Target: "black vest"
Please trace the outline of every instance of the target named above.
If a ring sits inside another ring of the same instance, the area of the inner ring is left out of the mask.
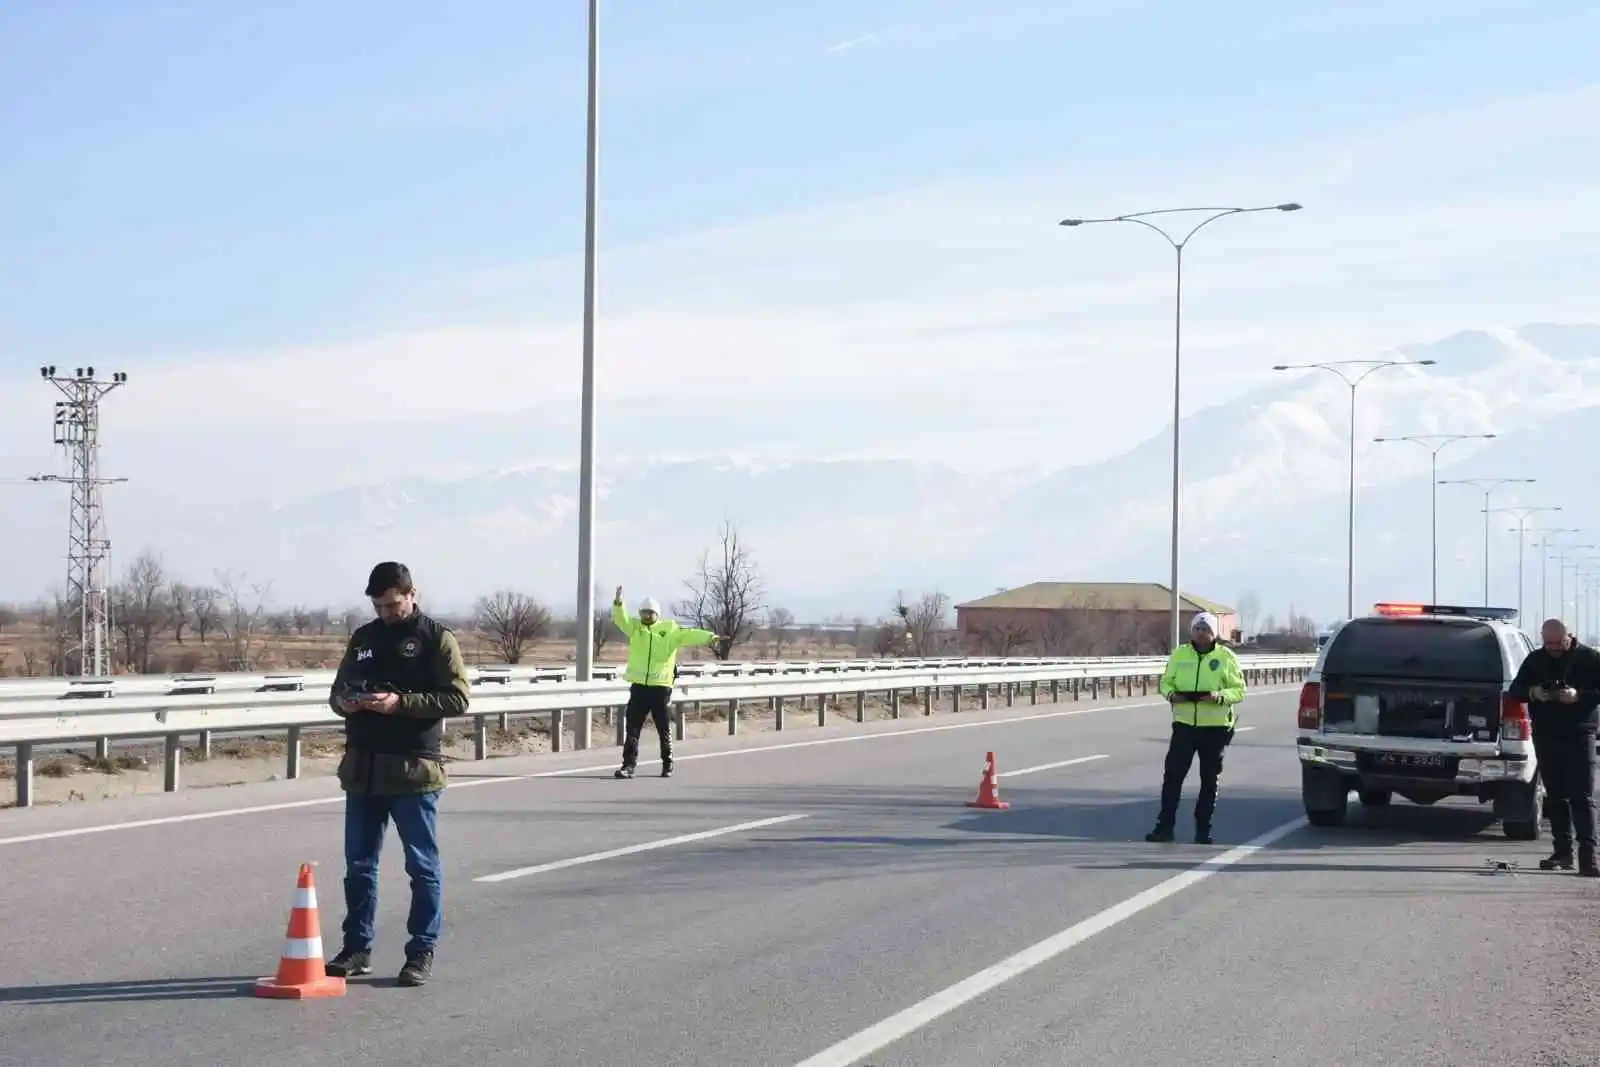
[[[356,658],[349,675],[350,681],[366,692],[420,693],[437,691],[450,682],[441,672],[439,656],[444,625],[417,610],[406,622],[393,626],[377,618],[357,629],[351,639]],[[345,723],[347,747],[367,752],[438,757],[442,738],[442,720],[435,718],[417,718],[398,713],[357,712],[348,716]]]

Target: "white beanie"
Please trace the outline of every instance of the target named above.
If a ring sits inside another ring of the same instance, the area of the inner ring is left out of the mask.
[[[642,613],[648,611],[660,615],[660,609],[659,605],[655,599],[651,597],[646,597],[640,604],[638,610]]]
[[[1219,621],[1215,615],[1207,611],[1201,611],[1193,617],[1190,624],[1191,631],[1202,624],[1206,626],[1216,638],[1221,636]]]

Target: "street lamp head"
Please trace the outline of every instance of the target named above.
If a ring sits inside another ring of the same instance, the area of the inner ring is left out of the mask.
[[[1082,225],[1085,220],[1073,218],[1062,220],[1059,224],[1060,226],[1069,227],[1074,227]]]
[[[1422,366],[1431,366],[1436,364],[1436,360],[1430,358],[1416,361],[1416,364]]]
[[[1275,371],[1282,371],[1290,369],[1287,365],[1283,365],[1274,365],[1271,369]]]
[[[1294,202],[1281,204],[1276,206],[1276,210],[1287,212],[1297,211],[1302,209],[1302,205]]]

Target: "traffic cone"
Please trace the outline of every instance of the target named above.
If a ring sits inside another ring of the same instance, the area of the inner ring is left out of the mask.
[[[1000,800],[999,795],[994,753],[990,751],[987,756],[982,778],[980,782],[977,798],[967,804],[967,807],[992,810],[1005,810],[1010,807],[1009,803]]]
[[[303,863],[300,867],[297,887],[288,922],[285,945],[276,975],[258,979],[253,987],[257,996],[286,999],[302,999],[344,996],[346,989],[345,978],[326,975],[316,894],[311,864]]]

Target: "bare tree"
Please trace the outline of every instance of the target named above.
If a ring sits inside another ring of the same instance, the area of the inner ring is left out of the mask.
[[[193,627],[200,642],[205,644],[209,635],[220,628],[222,620],[222,593],[212,585],[193,588],[190,595]]]
[[[7,604],[6,606],[0,606],[0,633],[4,632],[6,628],[17,625],[21,620],[20,613]]]
[[[874,655],[884,658],[900,655],[910,648],[911,636],[903,620],[896,618],[880,622],[873,631],[872,640],[872,651]]]
[[[610,641],[618,632],[609,609],[596,609],[593,621],[593,655],[598,656]]]
[[[750,551],[731,522],[724,521],[720,535],[720,551],[715,559],[710,551],[703,554],[697,573],[685,582],[690,595],[675,606],[674,612],[699,627],[711,630],[724,638],[712,647],[717,659],[727,660],[735,647],[748,641],[755,632],[757,617],[762,608],[763,585]]]
[[[474,607],[473,625],[485,636],[490,645],[508,665],[519,663],[527,646],[549,634],[552,620],[551,613],[531,596],[508,590],[500,590],[490,596],[480,597]]]
[[[1029,645],[1034,636],[1033,628],[1014,620],[1006,620],[983,629],[977,634],[979,645],[984,655],[1006,657]]]
[[[265,646],[265,623],[271,583],[251,583],[242,576],[236,577],[227,571],[217,574],[218,611],[217,628],[225,643],[220,656],[226,670],[245,671],[253,670]]]
[[[170,610],[169,620],[175,642],[181,646],[184,642],[184,632],[192,625],[194,606],[193,592],[187,584],[180,581],[173,581],[166,592]]]
[[[1246,636],[1256,633],[1256,623],[1260,615],[1260,602],[1258,596],[1252,591],[1246,591],[1239,596],[1236,608],[1240,628]]]
[[[141,673],[150,673],[154,639],[170,627],[172,612],[171,602],[168,597],[168,580],[160,556],[146,550],[136,558],[113,591],[115,625],[125,641],[121,657],[125,666]]]
[[[770,639],[774,645],[774,656],[780,658],[790,630],[794,624],[794,615],[783,607],[771,607],[766,614],[766,628]]]
[[[946,615],[950,604],[949,597],[940,591],[923,593],[914,603],[908,603],[902,595],[897,595],[895,611],[904,624],[905,630],[910,636],[910,647],[913,654],[919,657],[931,656],[935,650],[945,643],[948,626]]]

